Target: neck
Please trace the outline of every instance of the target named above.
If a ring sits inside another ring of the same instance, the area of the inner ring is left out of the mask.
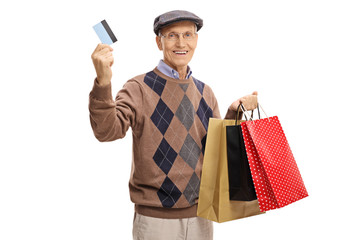
[[[179,79],[185,79],[187,74],[187,66],[181,68],[177,68],[175,69],[179,74]]]
[[[188,67],[187,65],[183,66],[175,66],[170,63],[165,59],[164,58],[164,62],[169,66],[175,70],[179,73],[179,79],[185,79],[187,74]]]

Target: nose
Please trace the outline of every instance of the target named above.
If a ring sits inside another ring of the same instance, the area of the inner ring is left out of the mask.
[[[175,44],[179,47],[185,47],[185,41],[183,37],[184,36],[179,36],[179,37],[176,42],[178,44]]]

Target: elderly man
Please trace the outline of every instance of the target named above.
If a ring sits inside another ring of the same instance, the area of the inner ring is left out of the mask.
[[[198,239],[212,239],[213,231],[212,222],[196,216],[197,205],[204,150],[209,117],[220,118],[220,114],[218,104],[213,92],[209,86],[192,76],[192,71],[188,65],[196,49],[199,31],[203,25],[202,19],[190,12],[177,10],[165,13],[156,18],[154,22],[154,31],[156,35],[156,42],[159,50],[163,51],[163,58],[153,70],[130,79],[117,94],[114,102],[111,91],[111,82],[112,74],[111,67],[113,63],[112,49],[109,45],[99,44],[93,52],[92,57],[97,76],[89,98],[90,119],[94,134],[99,141],[112,141],[124,137],[131,125],[133,138],[133,161],[129,185],[131,199],[135,206],[135,213],[133,227],[133,239]],[[238,105],[241,101],[247,109],[254,109],[257,104],[257,92],[232,102],[225,118],[233,118]]]

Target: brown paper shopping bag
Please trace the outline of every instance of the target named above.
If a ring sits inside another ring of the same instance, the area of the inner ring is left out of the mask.
[[[229,195],[229,183],[227,163],[226,127],[226,126],[234,124],[234,120],[225,120],[210,118],[204,155],[204,159],[200,187],[197,214],[197,216],[217,222],[223,222],[247,217],[259,214],[261,213],[259,207],[258,200],[248,201],[231,201]]]

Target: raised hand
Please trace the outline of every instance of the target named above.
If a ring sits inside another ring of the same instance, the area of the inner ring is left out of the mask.
[[[103,86],[111,83],[112,73],[111,67],[114,63],[114,59],[112,53],[113,50],[109,45],[105,44],[98,44],[91,56],[96,71],[97,77],[98,85]]]

